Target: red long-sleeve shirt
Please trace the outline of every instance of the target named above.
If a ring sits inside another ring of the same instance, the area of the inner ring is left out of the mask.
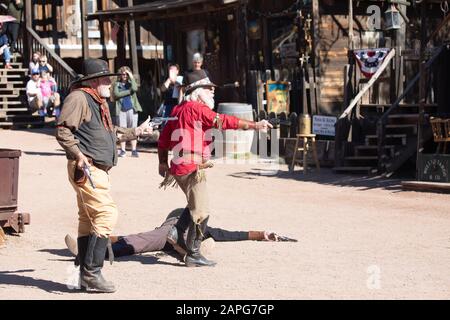
[[[225,130],[230,129],[238,129],[239,119],[233,116],[216,113],[204,104],[196,102],[184,102],[178,105],[172,110],[171,117],[178,117],[177,121],[168,121],[161,134],[158,144],[159,149],[173,150],[175,156],[181,153],[186,154],[194,153],[200,156],[204,159],[208,159],[210,156],[211,135],[205,135],[208,129],[217,128],[221,125],[221,129]],[[175,161],[171,160],[170,173],[173,175],[185,175],[197,170],[198,161],[183,158],[179,158]]]

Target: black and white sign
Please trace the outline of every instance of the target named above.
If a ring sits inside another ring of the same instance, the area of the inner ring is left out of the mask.
[[[324,116],[314,115],[313,118],[313,133],[318,135],[335,136],[335,123],[337,122],[337,118],[332,116]]]

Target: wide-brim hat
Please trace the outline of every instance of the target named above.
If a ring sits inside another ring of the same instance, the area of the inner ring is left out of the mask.
[[[218,87],[217,85],[211,82],[208,76],[204,70],[195,70],[191,72],[190,72],[186,75],[185,90],[185,95],[188,95],[198,88],[205,88]]]
[[[102,77],[111,76],[119,76],[119,73],[110,72],[108,64],[105,60],[99,59],[87,59],[83,61],[82,70],[83,74],[79,74],[77,79],[72,82],[73,84],[82,82],[84,81]]]

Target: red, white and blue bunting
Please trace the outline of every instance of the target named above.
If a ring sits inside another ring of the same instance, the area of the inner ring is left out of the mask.
[[[389,48],[378,48],[374,49],[368,49],[354,50],[354,54],[361,71],[365,77],[370,78],[373,76],[381,65],[388,54],[390,50]]]

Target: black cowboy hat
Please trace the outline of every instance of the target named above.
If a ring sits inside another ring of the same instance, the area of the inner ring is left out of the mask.
[[[208,76],[204,70],[195,70],[191,72],[190,72],[186,75],[185,90],[185,95],[188,95],[195,90],[199,88],[205,88],[218,87],[217,85],[211,82]]]
[[[84,74],[78,75],[78,78],[73,81],[72,84],[79,83],[83,81],[89,80],[102,77],[109,76],[119,76],[121,73],[114,73],[110,72],[108,64],[105,60],[97,59],[87,59],[83,61],[82,69]]]

